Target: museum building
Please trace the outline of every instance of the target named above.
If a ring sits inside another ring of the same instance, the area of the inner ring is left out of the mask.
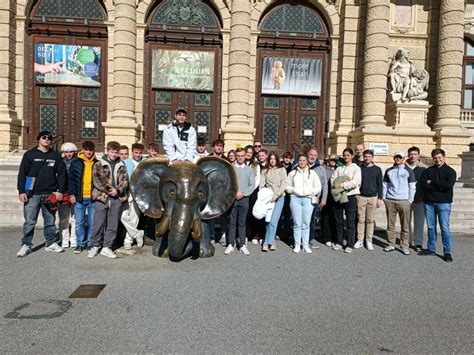
[[[243,0],[2,0],[0,6],[0,153],[34,146],[38,131],[50,130],[62,141],[80,142],[91,139],[102,151],[106,141],[116,140],[123,144],[161,142],[163,128],[173,119],[176,106],[185,107],[198,135],[210,142],[219,137],[224,138],[228,149],[260,140],[270,150],[281,152],[312,144],[332,154],[360,142],[377,150],[379,162],[389,163],[393,152],[417,144],[425,156],[435,147],[445,148],[450,163],[459,167],[461,153],[467,150],[471,137],[469,128],[474,128],[474,79],[473,4],[460,0],[321,0],[299,1]]]

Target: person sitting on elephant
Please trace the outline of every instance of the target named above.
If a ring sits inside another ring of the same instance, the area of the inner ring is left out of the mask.
[[[166,127],[163,132],[163,147],[167,156],[172,164],[185,161],[192,162],[195,154],[197,143],[196,131],[189,122],[186,122],[187,110],[180,106],[175,113],[175,120]]]

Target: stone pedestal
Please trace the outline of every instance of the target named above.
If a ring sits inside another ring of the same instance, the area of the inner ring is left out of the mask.
[[[242,148],[249,144],[253,144],[255,132],[255,129],[252,127],[228,127],[228,126],[223,129],[224,139],[226,144],[225,149],[227,151],[241,147]]]
[[[427,124],[427,116],[429,109],[433,106],[427,101],[418,101],[402,102],[389,99],[386,108],[386,118],[388,126],[389,126],[396,130],[403,129],[412,129],[418,132],[423,131],[428,132],[432,131]]]
[[[110,120],[101,124],[105,127],[105,136],[106,138],[105,145],[110,141],[116,141],[123,145],[127,145],[129,148],[134,143],[141,141],[142,126],[136,122],[116,120]],[[135,133],[132,136],[131,132]]]

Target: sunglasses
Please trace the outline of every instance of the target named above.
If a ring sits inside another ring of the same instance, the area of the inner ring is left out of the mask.
[[[261,145],[254,145],[255,148],[259,148],[263,146]]]
[[[40,139],[47,140],[51,141],[52,139],[52,137],[47,135],[44,135],[40,137]]]

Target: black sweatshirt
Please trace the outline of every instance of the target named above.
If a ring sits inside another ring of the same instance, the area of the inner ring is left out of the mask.
[[[383,195],[383,180],[382,171],[380,167],[373,165],[369,167],[362,164],[361,169],[361,173],[362,179],[360,189],[360,196],[367,197],[373,197],[378,196],[379,199],[382,199]]]
[[[440,167],[432,166],[426,169],[423,173],[420,180],[420,185],[424,192],[423,202],[446,203],[452,203],[453,199],[453,188],[456,181],[456,171],[446,164],[444,164]]]
[[[59,152],[51,150],[43,152],[36,147],[28,151],[24,154],[20,165],[17,183],[17,188],[20,194],[24,193],[25,182],[27,176],[36,177],[33,193],[34,195],[49,194],[58,191],[62,193],[66,192],[67,179],[65,166]]]

